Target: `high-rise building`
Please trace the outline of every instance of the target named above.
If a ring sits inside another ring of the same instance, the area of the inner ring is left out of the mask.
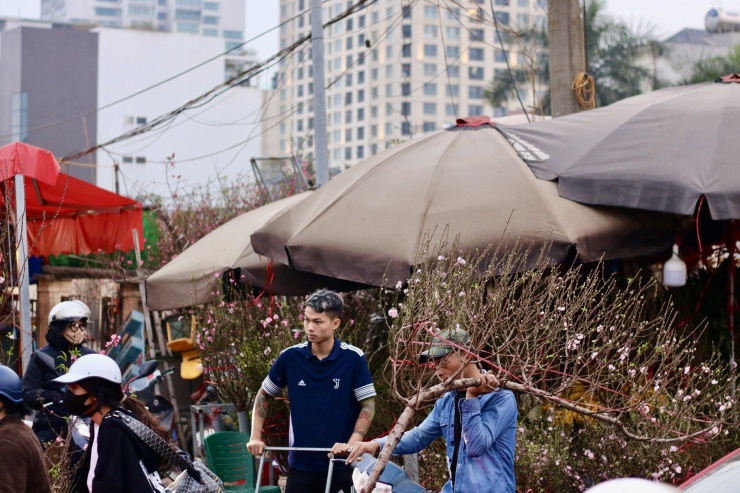
[[[245,25],[245,0],[41,0],[41,19],[46,20],[114,27],[121,27],[162,31],[200,34],[206,36],[224,38],[227,49],[237,45],[243,41]]]
[[[437,3],[408,0],[378,0],[324,30],[329,165],[341,169],[401,141],[453,124],[458,117],[481,115],[504,116],[510,108],[492,108],[484,97],[484,91],[495,78],[507,75],[507,64],[514,66],[526,62],[521,54],[511,51],[512,32],[529,28],[545,17],[544,0],[493,0],[493,14],[489,0],[441,0]],[[296,154],[310,158],[313,152],[313,72],[310,45],[305,45],[281,63],[264,125],[263,154]],[[311,32],[310,0],[280,0],[281,50]],[[324,23],[339,15],[356,2],[341,0],[323,1],[322,19]],[[527,90],[520,90],[520,95],[526,100]],[[512,111],[523,111],[517,102]]]

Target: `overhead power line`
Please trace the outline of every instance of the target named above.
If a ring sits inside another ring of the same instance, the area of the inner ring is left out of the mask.
[[[179,114],[190,109],[199,107],[209,102],[224,92],[246,82],[271,67],[273,63],[278,63],[299,47],[311,39],[310,34],[304,36],[289,46],[283,49],[263,62],[257,64],[242,72],[173,110],[157,117],[150,122],[124,133],[105,142],[76,153],[70,154],[62,158],[62,161],[74,161],[103,147],[117,143],[148,132],[157,127],[176,118]],[[375,0],[360,0],[322,26],[326,28],[346,18]]]

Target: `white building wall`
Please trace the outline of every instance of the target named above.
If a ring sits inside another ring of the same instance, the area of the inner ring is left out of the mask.
[[[222,176],[251,175],[249,158],[260,155],[259,118],[262,95],[257,88],[237,87],[231,89],[211,102],[181,114],[173,121],[140,136],[109,146],[97,153],[98,164],[97,185],[115,191],[114,161],[120,163],[119,184],[121,193],[134,197],[152,193],[168,197],[174,192],[182,193],[184,187],[207,184]],[[213,57],[223,51],[223,40],[216,38],[197,37],[185,34],[151,32],[99,27],[98,107],[102,108],[98,114],[97,143],[103,143],[173,110],[224,82],[224,61],[222,57],[149,91],[108,108],[106,106],[193,67],[197,63]],[[173,166],[166,158],[174,154]]]
[[[346,167],[397,143],[454,123],[456,118],[477,115],[502,116],[505,112],[496,115],[482,94],[494,78],[505,73],[506,67],[492,21],[489,1],[440,2],[440,8],[433,2],[411,2],[399,0],[380,0],[324,31],[327,91],[327,118],[329,165],[338,168]],[[313,94],[312,61],[306,46],[281,64],[276,88],[271,101],[272,111],[276,116],[278,137],[265,133],[264,148],[278,144],[271,154],[301,154],[309,158],[313,151]],[[498,21],[504,31],[529,26],[545,15],[537,0],[493,0]],[[297,18],[281,27],[280,37],[281,49],[310,33],[309,0],[280,0],[280,22]],[[346,10],[348,3],[343,0],[324,1],[322,19],[324,23]],[[515,53],[509,52],[509,62],[513,67],[524,61]],[[514,109],[521,112],[517,101]],[[405,13],[404,5],[412,5]]]

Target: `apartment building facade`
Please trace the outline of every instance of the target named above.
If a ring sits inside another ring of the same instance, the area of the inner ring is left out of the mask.
[[[324,30],[329,166],[342,169],[397,143],[451,125],[459,117],[480,115],[503,116],[509,112],[507,108],[493,109],[484,97],[484,90],[494,79],[505,75],[507,66],[525,62],[519,54],[510,52],[508,41],[514,31],[528,28],[545,17],[544,2],[533,0],[494,0],[495,22],[488,0],[446,0],[434,1],[378,0]],[[271,95],[262,154],[293,154],[311,158],[313,151],[313,71],[310,45],[304,45],[281,64]],[[310,33],[310,0],[280,0],[281,49]],[[356,2],[330,0],[323,3],[322,19],[324,23],[339,15]],[[522,110],[512,105],[514,112]],[[527,91],[520,91],[525,99]]]
[[[242,43],[244,39],[245,17],[245,0],[41,0],[41,20],[62,21],[79,24],[198,34],[210,37],[219,37],[225,40],[227,49]]]

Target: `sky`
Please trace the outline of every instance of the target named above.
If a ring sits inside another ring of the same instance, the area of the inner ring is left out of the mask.
[[[685,27],[703,29],[705,16],[709,9],[717,7],[732,12],[740,12],[740,0],[606,0],[607,11],[617,18],[623,19],[634,27],[652,27],[656,36],[660,39],[670,36]],[[278,22],[278,0],[246,0],[246,27],[245,38],[250,39],[264,31],[267,26],[276,26]],[[38,19],[40,0],[0,0],[0,16],[18,16]],[[267,57],[277,52],[278,40],[277,31],[273,31],[251,44],[261,58]]]

